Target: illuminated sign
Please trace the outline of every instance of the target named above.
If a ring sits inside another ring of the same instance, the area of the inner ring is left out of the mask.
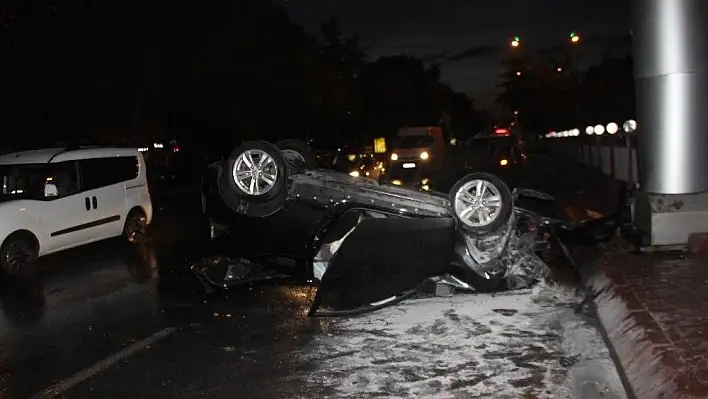
[[[386,151],[386,142],[385,138],[381,137],[383,138],[375,138],[374,141],[374,152],[377,153],[385,153]]]

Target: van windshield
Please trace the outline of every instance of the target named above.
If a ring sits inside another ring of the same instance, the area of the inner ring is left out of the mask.
[[[431,146],[433,143],[432,137],[428,136],[406,136],[397,138],[394,142],[394,147],[403,149],[408,148],[422,148]]]
[[[27,198],[35,198],[42,194],[48,171],[45,164],[20,164],[18,165],[0,165],[0,181],[2,185],[0,192],[0,201]]]

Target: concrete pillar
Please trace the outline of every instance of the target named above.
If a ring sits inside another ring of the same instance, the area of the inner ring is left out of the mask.
[[[632,21],[639,145],[638,157],[641,194],[635,208],[635,223],[648,234],[652,245],[686,244],[689,233],[708,230],[708,141],[708,23],[708,0],[632,0]]]

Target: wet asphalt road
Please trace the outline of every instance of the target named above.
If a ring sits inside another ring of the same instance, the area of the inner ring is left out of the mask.
[[[288,353],[304,345],[315,333],[327,331],[330,321],[303,317],[315,292],[311,287],[285,281],[256,284],[221,295],[206,296],[201,286],[188,271],[190,261],[208,253],[207,231],[199,214],[198,193],[186,191],[177,196],[188,200],[155,199],[156,210],[150,245],[141,251],[128,251],[118,242],[103,242],[42,259],[42,276],[34,281],[3,281],[0,320],[0,398],[54,397],[105,398],[145,397],[168,398],[231,398],[235,397],[260,398],[287,397],[294,395],[316,396],[317,392],[305,393],[303,385],[288,378],[294,371]]]
[[[0,320],[0,398],[28,398],[49,389],[58,393],[57,397],[101,398],[150,397],[170,398],[229,397],[267,398],[280,396],[288,389],[300,391],[299,387],[273,383],[273,377],[285,377],[288,372],[287,354],[315,332],[327,327],[321,321],[303,317],[313,293],[312,288],[286,282],[258,284],[222,295],[205,296],[203,289],[188,271],[189,260],[198,258],[208,251],[205,241],[207,232],[199,214],[198,197],[192,200],[180,204],[157,204],[151,244],[141,251],[128,250],[118,242],[103,242],[42,259],[42,277],[32,281],[3,280]]]

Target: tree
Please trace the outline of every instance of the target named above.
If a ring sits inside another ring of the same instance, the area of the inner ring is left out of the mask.
[[[229,147],[235,140],[248,138],[275,139],[285,136],[336,140],[362,134],[371,137],[410,124],[437,124],[443,112],[450,115],[454,129],[469,129],[474,123],[472,102],[440,83],[440,69],[408,56],[387,57],[368,64],[357,37],[345,35],[336,20],[326,22],[318,35],[310,36],[290,21],[284,11],[260,0],[215,0],[205,3],[123,0],[88,2],[84,0],[52,1],[7,3],[0,8],[0,43],[4,54],[11,54],[0,66],[5,81],[0,96],[0,122],[6,130],[31,129],[47,133],[47,140],[78,138],[102,133],[107,139],[124,140],[134,143],[157,140],[168,133],[184,144]]]
[[[631,59],[606,58],[601,63],[582,74],[569,67],[568,59],[555,60],[539,57],[516,57],[505,60],[501,86],[502,90],[498,99],[501,104],[511,111],[518,110],[518,120],[525,131],[542,132],[559,129],[581,128],[587,124],[600,123],[611,120],[632,117],[634,106],[634,90]]]
[[[439,69],[435,66],[428,68],[424,66],[423,62],[412,57],[402,55],[391,57],[383,57],[365,67],[362,72],[362,77],[365,92],[364,97],[366,119],[369,123],[369,129],[376,131],[390,131],[406,125],[436,125],[441,116],[444,106],[443,86],[439,82]]]
[[[606,57],[599,64],[588,69],[583,76],[581,94],[583,113],[583,122],[587,124],[606,123],[610,121],[622,121],[635,118],[635,90],[633,76],[633,66],[632,59],[628,57],[620,58]]]

